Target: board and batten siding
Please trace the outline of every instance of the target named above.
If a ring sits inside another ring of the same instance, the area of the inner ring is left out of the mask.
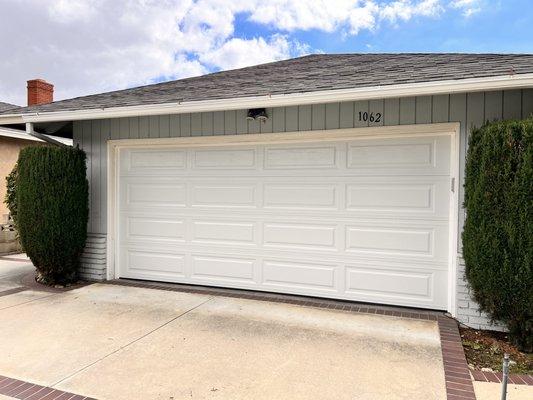
[[[412,97],[283,107],[267,109],[268,119],[265,123],[246,120],[246,110],[239,110],[95,120],[75,121],[73,125],[73,135],[74,145],[79,145],[87,154],[87,172],[90,188],[88,233],[101,245],[107,229],[107,140],[118,139],[155,138],[289,132],[374,126],[385,126],[456,122],[460,122],[460,181],[458,186],[460,203],[459,222],[460,233],[464,222],[464,211],[462,207],[465,158],[470,127],[482,125],[485,121],[524,118],[533,113],[533,89],[513,90]],[[468,292],[457,302],[468,311],[464,318],[466,322],[471,318],[474,326],[487,327],[486,321],[477,311],[475,304],[470,304]],[[95,265],[83,264],[92,278],[105,278],[105,265],[100,263]],[[379,121],[360,121],[360,113],[382,114]],[[467,290],[460,276],[459,289],[463,291]]]

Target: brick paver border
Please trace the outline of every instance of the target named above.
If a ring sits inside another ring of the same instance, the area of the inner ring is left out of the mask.
[[[63,391],[56,389],[35,384],[3,376],[0,375],[0,394],[20,400],[96,400],[96,399]]]
[[[486,382],[490,382],[501,383],[503,374],[502,372],[498,372],[482,371],[475,370],[471,372],[472,378],[476,381]],[[510,374],[508,378],[508,382],[512,384],[519,385],[524,385],[533,386],[533,375],[523,374]]]

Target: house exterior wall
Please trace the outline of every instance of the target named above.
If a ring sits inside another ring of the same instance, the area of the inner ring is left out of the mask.
[[[90,187],[90,211],[88,231],[90,237],[88,249],[96,242],[105,247],[105,240],[107,221],[107,140],[114,139],[203,136],[304,131],[375,126],[385,126],[455,122],[460,122],[460,175],[459,190],[460,208],[458,224],[460,233],[464,222],[464,211],[462,207],[465,157],[469,132],[472,126],[479,126],[486,121],[522,118],[533,113],[533,89],[516,90],[415,97],[283,107],[267,109],[269,117],[266,123],[246,120],[246,110],[227,111],[82,121],[74,121],[74,142],[88,153],[87,171]],[[457,314],[460,320],[476,328],[490,328],[488,320],[477,311],[477,306],[471,299],[463,279],[464,263],[458,253],[459,266],[458,299]],[[105,248],[101,254],[86,250],[83,269],[85,276],[94,279],[105,279]],[[365,112],[381,113],[382,118],[373,122],[359,120],[359,113]]]
[[[3,201],[6,194],[6,178],[12,170],[17,161],[20,150],[25,147],[32,145],[39,145],[39,142],[18,139],[4,136],[0,136],[0,223],[4,223],[6,221],[9,211]]]

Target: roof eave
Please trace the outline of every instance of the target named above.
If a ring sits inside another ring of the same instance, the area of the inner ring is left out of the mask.
[[[458,93],[494,90],[500,90],[533,87],[533,73],[488,77],[403,84],[347,89],[342,89],[248,97],[195,101],[102,108],[93,109],[19,114],[0,115],[0,124],[14,124],[30,122],[40,122],[67,121],[141,116],[219,111],[264,107],[266,108],[299,105],[364,100]]]

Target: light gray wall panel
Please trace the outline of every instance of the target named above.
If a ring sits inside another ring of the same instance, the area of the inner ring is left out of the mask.
[[[416,124],[424,124],[432,122],[432,96],[418,96],[415,100],[415,120]]]
[[[497,119],[527,115],[533,112],[533,89],[499,92],[441,95],[437,96],[336,103],[327,104],[284,107],[268,109],[269,120],[264,124],[255,121],[250,124],[246,119],[246,110],[189,114],[154,117],[136,117],[94,121],[75,121],[73,125],[74,133],[74,142],[87,152],[87,174],[90,184],[90,213],[89,232],[94,233],[106,233],[107,169],[107,140],[123,138],[172,137],[208,134],[242,134],[256,132],[285,132],[324,129],[349,128],[355,126],[369,126],[369,121],[359,121],[359,112],[382,112],[382,124],[389,125],[436,122],[457,122],[461,123],[460,146],[460,180],[458,188],[462,205],[465,155],[467,147],[467,133],[472,125],[479,126],[487,119]],[[464,222],[464,214],[461,210],[459,224],[461,229]]]
[[[272,116],[273,132],[284,132],[286,128],[285,127],[285,108],[281,107],[278,107],[273,109]]]
[[[255,134],[260,133],[260,126],[261,122],[258,120],[255,119],[253,120],[248,121],[248,127],[246,132],[244,133],[248,133]]]
[[[224,116],[224,131],[226,135],[231,135],[236,134],[237,130],[236,127],[236,113],[233,109],[229,111],[225,111]]]
[[[400,125],[410,124],[414,124],[416,120],[416,98],[412,97],[405,98],[400,98]]]
[[[310,105],[305,105],[301,106],[298,106],[298,124],[296,130],[302,131],[306,131],[311,130],[312,126],[312,109]]]
[[[314,130],[324,130],[326,126],[325,124],[326,114],[326,108],[324,104],[314,104],[316,105],[312,105],[312,117],[311,128]]]
[[[239,134],[244,134],[248,132],[248,124],[246,118],[247,114],[247,110],[237,110],[236,113],[236,133]]]
[[[325,121],[325,129],[338,129],[340,126],[340,103],[330,103],[326,104]]]
[[[202,114],[200,113],[194,113],[192,114],[191,115],[191,136],[201,136],[202,134]]]
[[[503,119],[521,119],[521,104],[522,90],[511,90],[504,92],[503,101]]]
[[[368,122],[369,126],[382,126],[384,123],[384,119],[383,115],[384,109],[384,100],[373,100],[369,102],[369,118]]]
[[[522,117],[524,118],[533,117],[533,89],[524,89],[522,95],[522,108],[523,106]]]
[[[181,114],[180,117],[180,136],[186,137],[191,136],[191,116],[190,112],[185,114]]]
[[[362,115],[369,112],[369,102],[367,101],[356,101],[354,104],[354,127],[364,127],[368,126],[368,119],[366,122],[362,117]]]
[[[354,102],[342,102],[344,103],[340,103],[340,128],[352,128],[354,125]]]
[[[165,138],[170,136],[170,116],[168,115],[161,115],[159,119],[159,124],[160,128],[159,137]]]
[[[273,117],[272,119],[273,113],[273,109],[271,108],[267,108],[266,111],[268,118],[268,119],[260,124],[260,133],[272,133],[273,131]]]
[[[383,117],[385,125],[389,126],[395,125],[399,125],[400,119],[400,109],[399,105],[400,99],[398,98],[393,98],[389,99],[385,99],[384,104],[384,113]]]
[[[180,135],[180,115],[172,115],[170,116],[169,125],[169,136],[172,137],[179,137]]]
[[[433,96],[432,101],[432,123],[441,123],[449,121],[449,95],[440,95],[436,96]]]
[[[285,107],[285,131],[287,132],[291,132],[298,131],[299,129],[299,108],[300,107],[296,106]]]
[[[204,136],[212,136],[214,131],[213,118],[214,120],[213,113],[211,112],[205,112],[201,114],[201,135]]]
[[[502,119],[503,105],[503,91],[493,91],[491,92],[485,92],[485,100],[484,121],[491,121],[498,120]]]

